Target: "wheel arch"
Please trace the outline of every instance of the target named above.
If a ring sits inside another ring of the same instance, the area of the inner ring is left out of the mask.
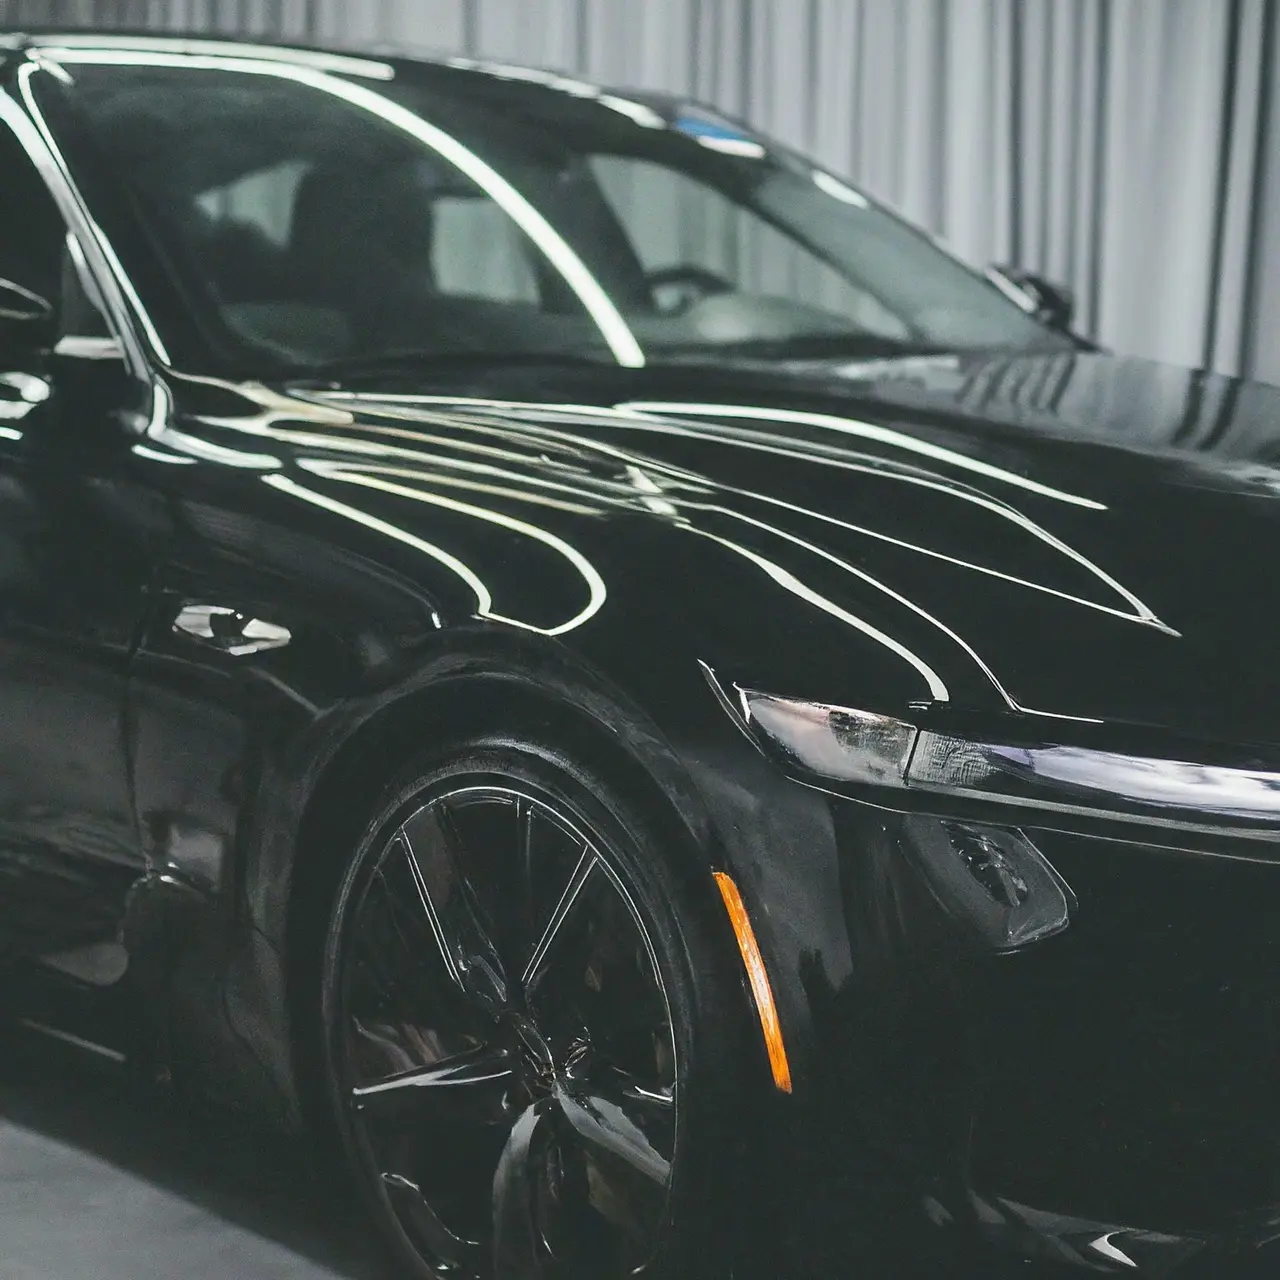
[[[298,1056],[316,1030],[309,998],[332,897],[346,852],[353,848],[388,777],[409,758],[434,744],[475,733],[509,734],[591,763],[689,854],[690,874],[709,873],[716,860],[714,826],[699,792],[671,743],[635,700],[584,662],[551,646],[505,643],[504,638],[479,634],[466,649],[454,640],[447,655],[421,665],[412,678],[347,727],[311,774],[289,846],[287,868],[275,868],[271,878],[282,884],[276,933],[282,954],[285,1010],[292,1037],[292,1076],[305,1112],[315,1105]]]

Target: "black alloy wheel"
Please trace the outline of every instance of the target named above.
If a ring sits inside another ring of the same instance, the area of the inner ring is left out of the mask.
[[[706,1072],[734,1041],[733,996],[721,993],[687,889],[645,839],[636,840],[604,783],[573,766],[514,747],[478,744],[433,768],[409,768],[381,806],[340,887],[326,946],[323,991],[328,1080],[339,1132],[385,1237],[418,1275],[490,1279],[690,1274],[690,1219],[710,1220],[694,1137],[693,1025],[704,1021]],[[716,1094],[729,1099],[732,1082],[721,1075]]]

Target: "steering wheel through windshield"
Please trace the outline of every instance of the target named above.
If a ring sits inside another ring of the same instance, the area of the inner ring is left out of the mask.
[[[705,298],[734,291],[736,286],[728,279],[709,269],[693,264],[677,264],[647,272],[645,279],[658,311],[667,315],[680,315]]]

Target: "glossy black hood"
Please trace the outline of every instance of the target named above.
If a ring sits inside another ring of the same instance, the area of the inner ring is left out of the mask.
[[[1280,464],[1280,390],[1101,354],[790,364],[463,372],[447,383],[402,377],[341,388],[261,388],[178,380],[170,425],[152,433],[152,447],[240,452],[275,501],[305,504],[334,516],[332,537],[351,537],[399,571],[434,583],[450,617],[478,616],[607,656],[627,634],[661,639],[673,662],[706,661],[728,677],[794,695],[890,710],[921,703],[1032,718],[1035,734],[1071,737],[1114,722],[1239,743],[1280,743],[1280,682],[1275,655]]]
[[[968,592],[946,597],[939,577],[921,585],[917,600],[936,599],[938,615],[955,621],[1018,704],[1052,712],[1176,728],[1191,735],[1279,741],[1280,686],[1276,677],[1277,575],[1273,566],[1280,492],[1280,388],[1146,361],[1093,354],[1011,358],[951,358],[810,367],[803,372],[867,421],[884,424],[998,470],[967,481],[1035,524],[1038,555],[1049,537],[1060,541],[1059,555],[1033,572],[1025,538],[983,534],[969,556],[962,537],[946,547],[975,565],[1008,570],[1041,588],[1059,588],[1095,605],[1123,603],[1114,618],[1044,601],[1043,592],[1012,591],[998,604],[989,582],[974,579]],[[938,471],[960,479],[954,465],[942,464]]]

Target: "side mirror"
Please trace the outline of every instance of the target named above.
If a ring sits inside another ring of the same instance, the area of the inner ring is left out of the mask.
[[[1069,287],[1051,282],[1036,274],[1016,267],[998,266],[993,269],[1031,299],[1035,305],[1035,315],[1049,327],[1064,332],[1070,331],[1075,312],[1075,294]]]
[[[22,356],[39,354],[50,349],[56,337],[56,318],[53,304],[41,296],[10,280],[0,277],[0,363],[15,355]]]

